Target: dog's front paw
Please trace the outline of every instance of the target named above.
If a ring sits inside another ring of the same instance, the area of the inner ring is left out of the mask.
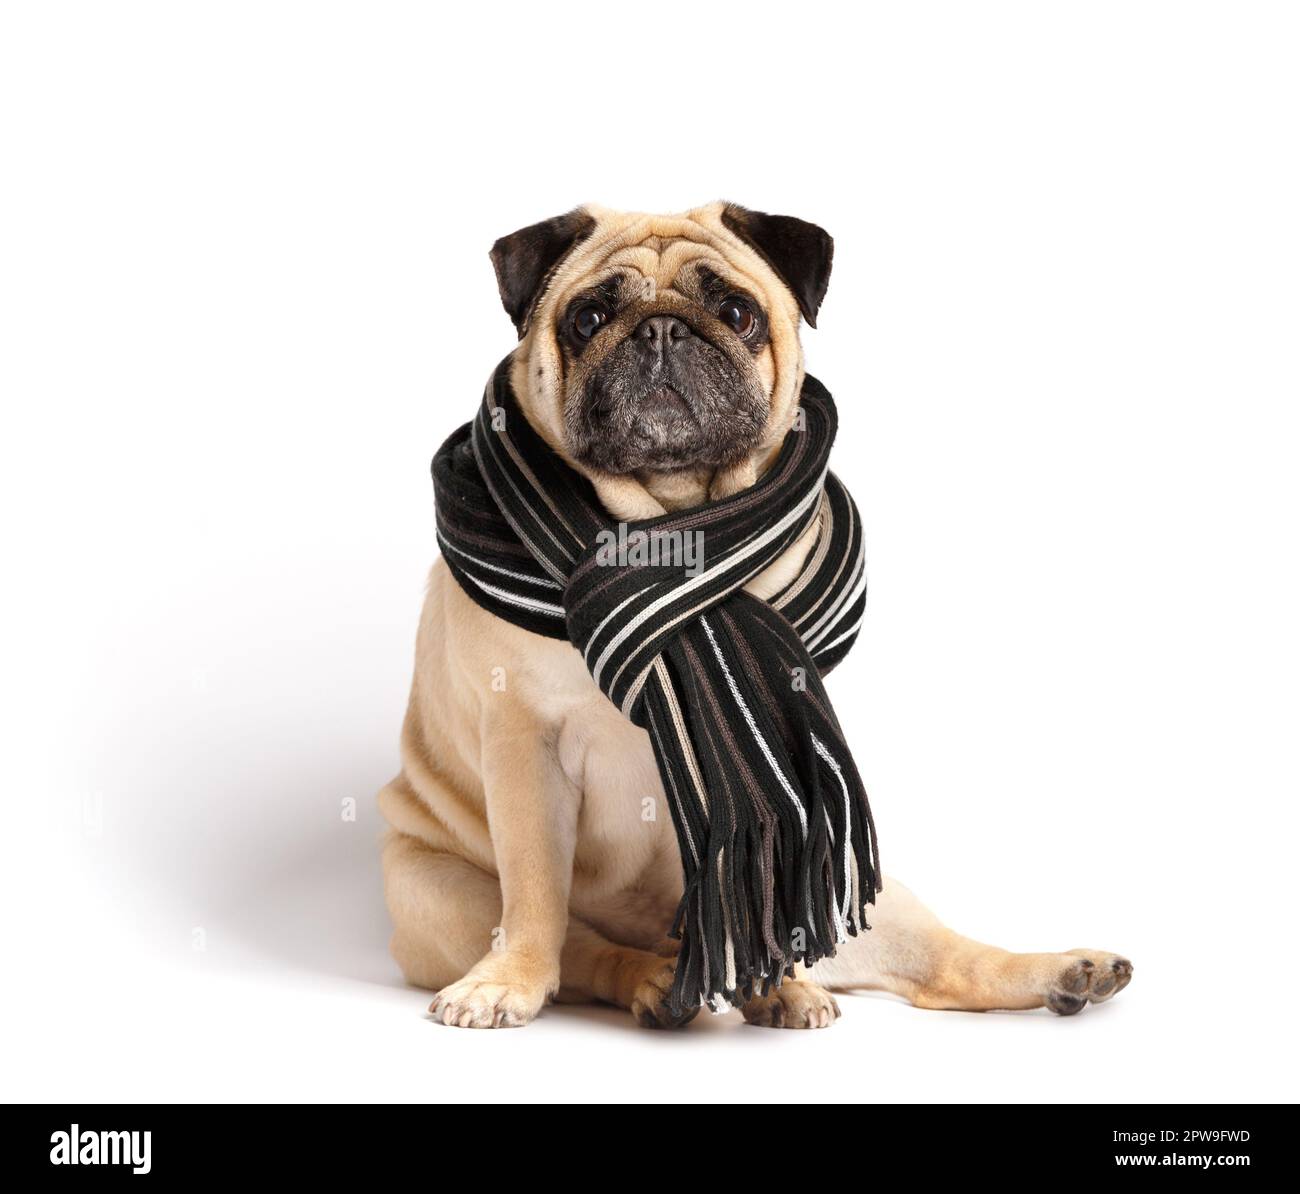
[[[1081,949],[1066,951],[1078,961],[1069,964],[1056,978],[1045,999],[1046,1005],[1058,1015],[1072,1015],[1080,1011],[1089,1003],[1100,1003],[1114,996],[1130,982],[1133,970],[1132,963],[1125,958],[1106,952]]]
[[[641,1026],[651,1028],[675,1028],[683,1026],[694,1018],[699,1011],[698,1007],[691,1008],[680,1014],[673,1013],[668,1006],[668,996],[673,984],[675,975],[675,960],[669,959],[658,964],[637,984],[630,1003],[630,1009],[634,1017]]]
[[[778,1028],[826,1028],[841,1016],[838,1006],[831,994],[816,984],[805,980],[787,980],[766,995],[757,995],[742,1006],[742,1014],[747,1022],[755,1025]]]
[[[558,980],[531,973],[527,964],[512,965],[508,958],[492,958],[479,963],[462,979],[440,990],[429,1007],[429,1013],[445,1025],[464,1028],[496,1028],[521,1027],[532,1021],[556,990]]]

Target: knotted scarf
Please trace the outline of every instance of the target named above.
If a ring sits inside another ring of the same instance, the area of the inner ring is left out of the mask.
[[[716,1012],[781,982],[798,962],[813,965],[866,925],[864,910],[880,888],[876,838],[866,794],[821,678],[846,655],[856,636],[865,604],[863,540],[857,507],[827,465],[838,422],[830,392],[806,376],[795,421],[770,469],[753,486],[722,500],[621,526],[604,511],[590,482],[566,464],[531,427],[511,391],[508,358],[493,374],[477,417],[450,436],[432,461],[438,540],[447,564],[467,595],[490,612],[535,633],[572,642],[607,699],[650,736],[676,832],[684,871],[684,893],[670,934],[681,940],[669,1008],[678,1015],[707,1001]],[[816,524],[816,538],[797,576],[766,602],[742,589]],[[683,566],[686,550],[661,550],[690,542],[703,548],[694,566]]]

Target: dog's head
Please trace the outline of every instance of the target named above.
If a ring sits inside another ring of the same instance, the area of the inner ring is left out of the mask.
[[[512,364],[513,387],[531,423],[569,461],[595,480],[694,477],[715,497],[752,483],[756,468],[782,439],[792,418],[804,370],[798,332],[800,316],[813,326],[831,274],[832,240],[821,228],[798,219],[717,203],[675,217],[620,213],[589,206],[520,230],[497,241],[491,254],[503,303],[522,340]]]

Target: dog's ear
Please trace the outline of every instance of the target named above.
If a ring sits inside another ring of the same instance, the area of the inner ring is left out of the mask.
[[[828,287],[833,257],[833,240],[827,232],[816,225],[794,217],[749,210],[736,204],[726,204],[721,215],[724,225],[752,247],[780,277],[793,294],[807,323],[815,329],[817,314]]]
[[[566,255],[592,232],[596,221],[580,208],[529,226],[497,240],[490,252],[503,306],[515,325],[521,340],[526,333],[533,311],[551,275]]]

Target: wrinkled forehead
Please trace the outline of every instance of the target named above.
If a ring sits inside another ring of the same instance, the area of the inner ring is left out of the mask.
[[[614,274],[643,279],[648,293],[693,291],[702,268],[761,299],[766,307],[778,304],[796,318],[794,302],[759,256],[706,211],[682,216],[630,215],[601,212],[592,236],[578,247],[557,271],[547,290],[544,305],[553,310],[564,305],[573,295]]]

